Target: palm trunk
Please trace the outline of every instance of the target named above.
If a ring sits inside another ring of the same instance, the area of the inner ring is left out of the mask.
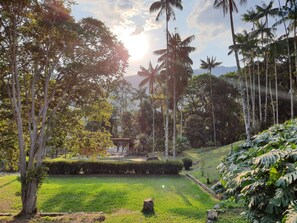
[[[269,85],[270,97],[272,109],[273,117],[273,123],[276,124],[276,120],[275,109],[274,101],[272,92],[271,81],[269,81]]]
[[[248,112],[250,115],[250,95],[248,78],[247,75],[246,66],[244,63],[244,70],[245,84],[246,94],[247,106]]]
[[[168,59],[167,57],[165,63],[166,69],[166,106],[165,131],[165,160],[168,160],[169,142],[169,81],[168,64]],[[166,44],[167,54],[168,56],[169,47],[168,43],[169,41],[169,37],[168,22],[168,18],[169,14],[167,6],[166,8]]]
[[[154,97],[154,93],[152,94],[152,98],[153,112],[153,145],[152,152],[154,155],[155,149],[155,112]]]
[[[238,51],[235,47],[235,55],[236,63],[238,71],[239,78],[240,82],[240,92],[242,99],[243,109],[244,121],[245,125],[246,137],[247,141],[250,141],[251,137],[250,132],[250,117],[249,112],[247,108],[247,103],[244,86],[243,80],[241,72],[240,64],[238,55]],[[236,45],[235,36],[233,18],[232,2],[233,1],[229,0],[229,12],[230,18],[231,30],[233,43],[234,47]]]
[[[269,80],[267,79],[269,79],[268,75],[269,67],[269,57],[268,52],[265,52],[265,98],[264,115],[264,121],[266,126],[267,122],[267,115],[268,99],[268,84]]]
[[[261,91],[261,86],[260,71],[260,63],[259,58],[258,56],[257,69],[258,85],[258,95],[259,111],[259,116],[260,124],[262,124],[262,106]]]
[[[276,119],[276,124],[279,124],[279,118],[278,103],[278,80],[277,69],[277,65],[276,58],[274,63],[275,79],[275,103]]]
[[[289,90],[290,95],[290,99],[291,107],[290,111],[291,115],[291,119],[295,118],[294,117],[294,101],[293,92],[294,94],[293,85],[292,68],[290,54],[289,38],[287,28],[286,23],[284,19],[284,15],[282,14],[283,23],[286,36],[287,46],[287,52],[289,68],[290,87],[290,92]],[[279,6],[281,8],[280,0],[278,0]]]
[[[216,146],[217,144],[216,128],[216,124],[215,124],[216,122],[214,109],[213,96],[212,82],[211,69],[210,70],[209,82],[210,86],[210,92],[211,108],[212,114],[213,130],[213,140],[215,144]]]
[[[173,88],[174,93],[173,104],[174,102],[173,107],[173,146],[172,144],[173,148],[172,147],[173,151],[173,159],[177,158],[176,157],[176,78],[174,75],[173,79],[174,83],[173,82],[174,87],[173,85],[174,90]]]
[[[254,68],[254,62],[252,57],[251,59],[251,64],[249,64],[249,80],[251,88],[251,95],[252,111],[252,126],[254,130],[255,128],[255,85]]]

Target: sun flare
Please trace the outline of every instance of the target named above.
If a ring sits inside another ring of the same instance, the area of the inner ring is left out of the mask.
[[[122,40],[124,45],[127,49],[129,53],[130,57],[130,60],[139,60],[143,58],[147,53],[149,48],[149,45],[147,37],[145,34],[141,33],[142,34],[134,35],[126,35],[122,37]]]

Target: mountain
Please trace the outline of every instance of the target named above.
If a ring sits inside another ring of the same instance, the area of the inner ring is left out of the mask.
[[[212,73],[213,75],[218,77],[219,76],[227,73],[236,71],[237,69],[237,67],[236,66],[228,67],[222,66],[218,66],[212,70]],[[194,71],[194,75],[199,75],[204,73],[208,73],[208,70],[202,69],[195,69]]]
[[[238,69],[234,66],[230,67],[221,66],[218,66],[212,70],[212,74],[216,76],[219,76],[225,74],[229,72],[233,72],[237,70]],[[137,88],[138,88],[139,84],[143,78],[137,75],[132,75],[130,76],[126,76],[124,77],[127,82],[131,83],[132,87]],[[209,72],[208,71],[203,69],[195,69],[194,71],[194,75],[199,75],[205,73]]]

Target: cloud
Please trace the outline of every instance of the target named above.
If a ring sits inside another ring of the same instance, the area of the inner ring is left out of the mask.
[[[187,23],[190,28],[194,28],[198,31],[197,38],[199,41],[198,50],[203,50],[206,46],[206,44],[214,40],[220,39],[222,40],[220,44],[224,44],[224,42],[228,37],[230,40],[230,33],[229,22],[228,18],[224,18],[222,12],[217,9],[214,9],[212,2],[208,1],[204,2],[198,1],[187,19]]]

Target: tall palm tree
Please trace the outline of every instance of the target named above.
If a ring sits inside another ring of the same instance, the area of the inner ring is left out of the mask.
[[[266,37],[265,41],[267,45],[272,39],[272,33],[269,29],[269,17],[274,17],[278,15],[279,13],[279,9],[277,8],[273,8],[273,3],[272,1],[267,5],[263,2],[262,5],[256,5],[256,9],[257,15],[255,18],[259,20],[263,19],[262,25],[263,24],[262,30],[266,30],[265,35],[266,33]],[[267,120],[267,116],[268,98],[268,85],[269,79],[268,75],[269,63],[269,55],[268,53],[269,51],[266,46],[264,53],[265,61],[265,97],[264,116],[264,121],[266,124]]]
[[[251,134],[250,131],[250,117],[247,107],[247,101],[245,93],[245,89],[243,83],[239,58],[238,53],[238,51],[235,47],[235,56],[240,82],[240,92],[242,99],[243,103],[243,112],[244,116],[245,126],[247,141],[250,141]],[[229,15],[231,30],[233,44],[234,46],[236,45],[235,36],[234,25],[233,18],[233,14],[234,12],[238,12],[238,9],[234,0],[214,0],[214,7],[217,8],[221,8],[225,16],[229,11]],[[246,0],[240,0],[240,5],[244,4],[248,1]]]
[[[181,0],[160,0],[153,3],[152,4],[149,9],[151,13],[158,11],[157,18],[156,16],[156,21],[159,21],[160,16],[165,12],[166,22],[166,49],[168,50],[169,31],[168,26],[168,22],[172,17],[174,21],[175,19],[175,14],[173,8],[177,8],[181,10],[183,9]],[[166,83],[167,87],[166,98],[166,111],[165,132],[165,159],[168,159],[168,152],[169,132],[169,93],[168,89],[169,83],[168,68],[168,64],[166,59],[165,67],[166,71]]]
[[[213,139],[216,146],[217,141],[216,136],[216,126],[215,121],[216,123],[215,117],[214,106],[213,99],[212,82],[212,69],[213,69],[217,66],[218,66],[223,63],[221,62],[216,62],[216,58],[213,57],[209,58],[208,55],[206,61],[202,60],[199,61],[201,61],[201,65],[200,68],[209,70],[209,80],[210,88],[211,106],[212,113],[213,129]]]
[[[287,16],[285,16],[283,12],[280,13],[281,19],[278,23],[283,23],[284,28],[285,32],[285,35],[287,43],[287,47],[288,63],[289,67],[290,87],[290,92],[289,90],[291,105],[291,119],[295,118],[294,117],[294,110],[293,83],[291,57],[290,52],[289,35],[287,26],[286,21],[289,20],[293,20],[291,24],[291,28],[293,28],[294,32],[294,38],[295,58],[295,70],[297,73],[297,45],[296,40],[297,42],[296,36],[297,16],[297,10],[296,1],[294,0],[287,0],[284,8],[287,12]],[[280,0],[278,0],[279,8],[280,9],[281,9],[281,5]]]
[[[176,153],[176,96],[177,98],[176,91],[176,82],[178,79],[180,84],[179,87],[182,88],[187,85],[187,81],[191,75],[193,70],[189,67],[194,63],[188,55],[196,49],[188,45],[195,39],[193,35],[186,38],[183,41],[178,33],[174,33],[173,35],[169,34],[168,49],[164,49],[158,50],[153,53],[160,55],[158,61],[163,63],[167,63],[168,68],[171,73],[170,78],[173,82],[173,141],[173,156],[175,159]]]
[[[154,83],[158,80],[159,76],[160,71],[161,73],[162,66],[157,65],[154,67],[153,67],[151,62],[149,62],[149,66],[148,69],[145,68],[141,66],[140,67],[141,70],[138,73],[139,77],[140,76],[145,78],[140,82],[139,86],[142,87],[147,84],[149,85],[149,91],[151,95],[152,104],[153,108],[153,147],[152,152],[154,155],[155,149],[155,118],[154,91]]]

